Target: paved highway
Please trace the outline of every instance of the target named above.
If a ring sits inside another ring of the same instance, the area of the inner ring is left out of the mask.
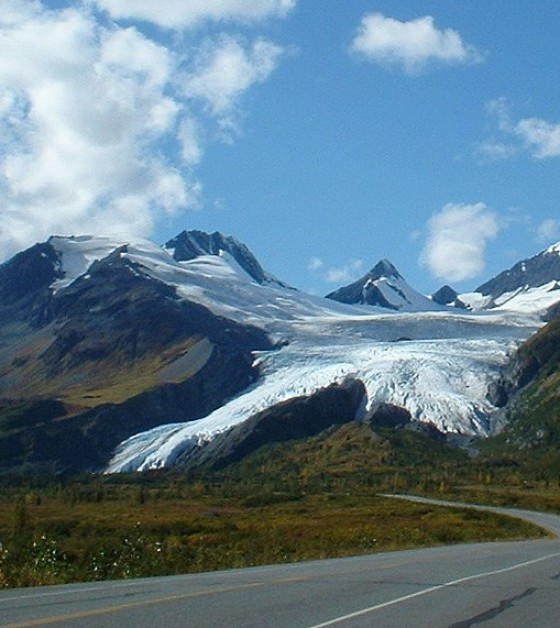
[[[378,554],[352,558],[310,562],[171,577],[2,591],[0,595],[0,625],[13,627],[56,626],[71,628],[133,627],[138,628],[210,627],[245,628],[321,628],[326,626],[393,628],[465,628],[481,624],[485,628],[529,626],[536,628],[560,626],[560,542],[557,537],[549,540],[471,544]],[[507,509],[495,509],[526,518],[560,535],[560,516]]]

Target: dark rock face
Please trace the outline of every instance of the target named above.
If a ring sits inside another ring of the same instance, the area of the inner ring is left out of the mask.
[[[374,430],[379,427],[384,428],[401,428],[411,422],[412,418],[409,411],[402,407],[386,403],[381,403],[373,407],[368,418],[368,422]]]
[[[430,439],[442,442],[446,441],[446,436],[431,423],[427,423],[413,420],[409,411],[405,408],[387,403],[379,403],[370,412],[367,422],[373,431],[377,429],[389,429],[398,430],[403,429],[423,434]]]
[[[439,430],[434,424],[417,421],[412,421],[403,428],[405,429],[414,432],[422,434],[432,440],[440,442],[445,442],[448,440],[446,435]]]
[[[560,280],[560,255],[556,252],[544,252],[525,260],[517,263],[512,268],[501,273],[489,281],[478,287],[475,291],[487,296],[491,296],[495,298],[505,293],[513,291],[526,286],[533,287],[537,287],[554,280]]]
[[[456,291],[448,285],[444,285],[431,296],[432,300],[442,305],[447,305],[454,302],[458,295]]]
[[[87,274],[53,293],[49,288],[56,275],[56,258],[47,246],[33,249],[23,260],[23,276],[29,275],[29,281],[12,295],[9,305],[0,302],[0,335],[8,328],[21,327],[20,336],[14,341],[26,344],[25,358],[3,363],[8,367],[8,381],[0,380],[6,399],[0,402],[0,465],[2,469],[82,471],[99,470],[107,463],[117,445],[134,434],[168,422],[193,420],[205,416],[255,380],[259,373],[253,366],[253,351],[274,349],[265,331],[218,316],[201,305],[178,298],[175,289],[146,275],[141,267],[122,257],[121,249],[92,265]],[[142,360],[157,364],[166,353],[173,354],[204,338],[211,350],[209,356],[195,373],[184,372],[174,378],[175,383],[159,384],[156,376],[144,389],[118,403],[104,403],[90,409],[68,407],[64,399],[54,399],[39,388],[55,380],[63,386],[80,384],[84,389],[110,386],[116,376],[120,385],[127,385],[127,371]],[[33,395],[38,398],[32,403],[16,398],[18,388],[10,389],[10,380],[19,369],[21,382],[29,372],[34,376]],[[4,265],[0,274],[0,289],[9,292],[13,277],[22,275],[17,268]],[[34,334],[43,334],[41,342],[26,341]],[[35,276],[31,269],[36,261],[41,269]]]
[[[395,306],[391,304],[385,299],[380,290],[376,287],[374,282],[384,277],[390,278],[403,279],[396,269],[387,259],[381,261],[365,275],[355,282],[346,286],[340,288],[333,292],[329,293],[326,297],[343,303],[352,304],[361,304],[376,305],[395,310]]]
[[[149,277],[130,261],[114,254],[92,266],[87,277],[79,278],[71,285],[54,295],[49,306],[50,321],[56,321],[55,340],[40,357],[52,375],[59,370],[75,366],[84,361],[94,361],[113,356],[125,364],[155,351],[162,351],[167,347],[191,337],[206,337],[215,345],[248,346],[254,343],[253,350],[271,348],[271,344],[265,333],[258,329],[240,325],[211,313],[207,308],[177,297],[175,289]]]
[[[366,391],[362,381],[350,380],[342,384],[333,384],[310,396],[293,398],[261,412],[216,438],[208,444],[186,454],[177,464],[185,468],[204,467],[218,469],[240,460],[267,443],[280,442],[312,436],[332,426],[348,422],[354,420]]]
[[[4,321],[9,322],[15,318],[35,326],[43,324],[44,310],[51,296],[50,286],[56,279],[63,278],[57,253],[49,242],[38,244],[18,254],[0,266],[0,326]]]
[[[59,264],[58,255],[52,246],[48,243],[42,243],[34,246],[18,254],[0,266],[0,301],[4,307],[15,303],[27,297],[31,297],[38,292],[46,290],[56,279],[61,277],[61,273],[57,268]]]
[[[466,305],[459,299],[459,295],[454,289],[447,285],[444,285],[437,291],[431,297],[434,302],[441,305],[459,308],[462,309],[466,309]]]
[[[22,430],[21,416],[14,416],[14,425],[20,430],[5,438],[0,438],[0,471],[17,469],[29,472],[40,472],[53,470],[66,472],[101,471],[108,463],[116,447],[124,440],[135,434],[169,422],[185,422],[201,418],[221,406],[226,399],[238,393],[258,378],[258,371],[253,368],[251,352],[253,345],[249,344],[217,347],[206,365],[192,377],[181,383],[162,385],[134,397],[122,403],[102,405],[62,421],[53,419],[66,413],[64,406],[52,400],[51,415],[44,415],[44,421],[38,421],[37,408],[24,414],[30,424],[27,429]],[[247,336],[245,343],[251,339]]]
[[[259,284],[266,283],[269,279],[262,267],[246,245],[241,243],[231,236],[225,236],[217,231],[211,234],[195,230],[190,231],[184,231],[176,237],[166,243],[165,247],[173,250],[173,256],[176,261],[187,261],[202,255],[218,255],[220,250],[228,252],[245,271]]]
[[[560,317],[560,300],[558,302],[549,308],[546,314],[545,319],[546,322],[550,322]],[[559,283],[559,287],[560,289],[560,285]],[[560,294],[559,297],[560,298]]]

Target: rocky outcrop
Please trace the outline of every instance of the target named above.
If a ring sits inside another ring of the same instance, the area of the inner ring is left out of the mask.
[[[455,307],[461,309],[466,309],[467,307],[460,299],[458,294],[453,288],[448,285],[444,285],[431,296],[431,299],[436,303],[447,306],[451,307]]]
[[[177,261],[187,261],[202,255],[219,255],[221,251],[228,253],[250,277],[260,284],[275,283],[286,286],[264,271],[262,267],[246,245],[231,236],[226,236],[217,231],[211,234],[196,230],[186,231],[186,230],[165,244],[165,248],[172,250],[173,258]]]
[[[137,433],[166,423],[198,419],[211,412],[255,381],[259,374],[253,363],[253,351],[274,349],[265,331],[254,327],[240,324],[215,314],[203,306],[178,297],[175,288],[150,277],[119,250],[92,265],[87,273],[66,286],[54,291],[48,287],[56,275],[56,259],[50,256],[48,246],[32,250],[23,261],[23,276],[30,278],[8,305],[0,302],[0,319],[10,330],[16,350],[4,353],[0,390],[6,400],[0,402],[0,468],[9,469],[81,471],[102,469],[118,444]],[[203,342],[205,354],[195,365],[180,366],[191,347]],[[10,289],[12,273],[9,266],[3,266],[5,291]],[[38,264],[38,277],[26,271],[27,261]],[[117,400],[106,399],[106,390],[120,390]],[[160,374],[164,368],[172,369],[172,376],[162,379]],[[19,335],[12,331],[21,328]],[[140,384],[134,380],[144,378]]]
[[[393,310],[397,309],[394,305],[388,302],[374,283],[380,279],[385,278],[403,279],[391,262],[384,259],[379,262],[365,275],[356,281],[333,292],[330,293],[325,297],[333,300],[348,304],[360,304],[377,305]]]
[[[212,441],[189,452],[177,462],[178,466],[189,469],[194,468],[204,468],[219,469],[239,460],[266,444],[310,437],[332,426],[349,422],[355,419],[366,391],[362,381],[350,379],[341,384],[333,384],[309,396],[293,398],[260,412],[241,424],[216,437]]]
[[[171,422],[185,422],[201,418],[222,405],[226,399],[240,392],[257,379],[258,371],[253,365],[252,351],[256,346],[248,334],[240,344],[217,345],[205,366],[193,376],[180,383],[161,385],[118,404],[104,404],[70,417],[65,416],[68,412],[64,405],[54,400],[41,402],[50,413],[38,416],[38,406],[18,412],[17,405],[12,402],[11,412],[13,432],[0,440],[0,471],[17,469],[29,472],[42,472],[54,469],[66,472],[100,471],[107,465],[116,447],[132,435]],[[5,427],[1,421],[2,413],[8,406],[0,404],[0,426]]]
[[[374,431],[377,428],[401,428],[413,421],[409,411],[402,407],[387,403],[379,403],[372,408],[367,419],[367,423],[371,426]]]
[[[495,298],[521,288],[541,286],[551,281],[560,279],[560,248],[552,247],[528,259],[518,262],[511,268],[499,274],[489,281],[476,288],[475,292]]]

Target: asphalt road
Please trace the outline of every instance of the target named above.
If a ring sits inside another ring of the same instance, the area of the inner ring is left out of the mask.
[[[0,627],[56,626],[76,628],[132,627],[137,628],[212,627],[223,628],[317,628],[330,626],[390,628],[465,628],[470,626],[547,628],[560,626],[560,539],[552,538],[548,540],[473,544],[377,554],[352,558],[310,562],[171,577],[2,591],[0,595]],[[495,509],[526,518],[560,535],[560,516],[507,509]]]

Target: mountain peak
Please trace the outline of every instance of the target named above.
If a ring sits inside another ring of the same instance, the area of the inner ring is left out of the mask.
[[[385,277],[402,278],[402,277],[394,265],[387,259],[383,258],[370,270],[368,274],[372,280],[379,279]]]
[[[217,231],[210,234],[199,230],[184,230],[177,236],[166,243],[165,248],[169,250],[176,261],[187,261],[203,255],[220,255],[222,251],[228,253],[251,278],[259,284],[275,284],[284,285],[264,270],[247,246],[232,236],[227,236]]]
[[[512,293],[519,290],[525,290],[542,286],[552,281],[560,281],[560,241],[532,257],[519,262],[509,269],[499,274],[491,280],[476,288],[475,292],[496,299],[507,293]]]
[[[327,295],[328,298],[344,303],[375,306],[395,311],[422,311],[442,309],[442,307],[410,287],[392,263],[386,259],[382,259],[365,275],[351,284],[343,287]]]
[[[543,253],[546,254],[555,254],[559,256],[560,256],[560,241],[559,241],[554,244],[548,247]]]

